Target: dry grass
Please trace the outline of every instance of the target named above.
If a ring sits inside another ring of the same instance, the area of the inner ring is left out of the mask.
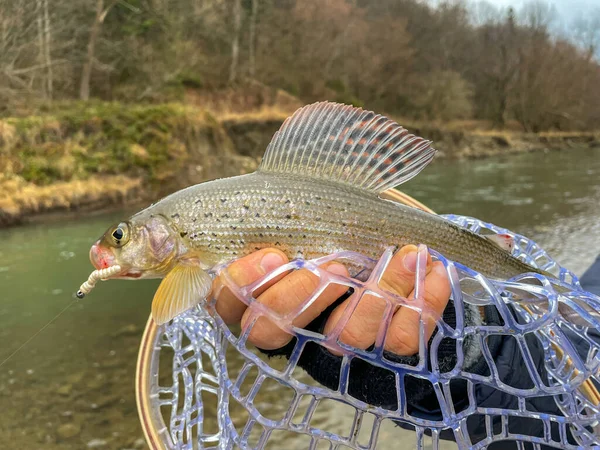
[[[11,124],[5,121],[0,120],[0,147],[6,151],[10,150],[14,145],[17,137],[16,128]]]
[[[304,104],[301,100],[285,91],[267,86],[254,80],[246,80],[240,84],[221,89],[211,90],[185,89],[184,102],[189,105],[193,105],[209,112],[215,116],[221,118],[235,117],[248,114],[252,116],[265,114],[278,116],[283,115],[288,116]]]
[[[596,138],[596,137],[600,138],[600,131],[593,131],[588,132],[578,131],[549,131],[537,133],[537,136],[555,138],[574,138],[583,137]]]
[[[581,131],[551,131],[535,133],[529,133],[521,131],[497,130],[475,130],[469,133],[469,134],[477,136],[502,137],[508,140],[512,138],[525,137],[529,136],[533,138],[567,139],[588,138],[596,138],[600,136],[600,131],[593,132],[591,131],[587,132]]]
[[[522,127],[518,122],[513,120],[509,121],[501,128],[495,127],[492,121],[471,119],[455,120],[447,122],[418,120],[394,117],[395,120],[406,128],[427,129],[435,128],[442,132],[460,132],[468,135],[492,137],[499,137],[508,140],[512,137],[530,136],[554,138],[567,138],[596,137],[600,134],[600,130],[590,131],[548,131],[536,133],[529,133],[524,131]]]
[[[251,122],[274,121],[279,121],[283,122],[286,118],[293,114],[294,110],[288,110],[284,109],[280,106],[264,106],[256,110],[244,112],[238,112],[230,111],[222,112],[217,115],[217,119],[220,121],[241,122]]]
[[[38,186],[16,176],[6,176],[0,175],[0,223],[9,224],[18,221],[21,217],[57,210],[74,210],[95,205],[105,206],[122,203],[128,199],[136,197],[142,186],[142,180],[138,178],[133,179],[122,175],[99,177],[101,176],[92,177],[84,181],[80,180],[65,182],[58,182],[48,186]]]

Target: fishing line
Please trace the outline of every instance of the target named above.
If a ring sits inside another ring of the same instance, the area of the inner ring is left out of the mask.
[[[88,280],[82,284],[76,294],[77,298],[81,299],[93,289],[98,281],[105,279],[121,271],[120,266],[115,265],[107,268],[93,271],[88,278]],[[55,321],[69,308],[78,300],[74,299],[52,319],[18,348],[0,363],[0,368],[23,348]]]
[[[19,347],[5,359],[0,363],[0,368],[8,361],[23,348],[55,321],[69,308],[78,300],[74,299],[62,310],[52,319],[38,331]]]

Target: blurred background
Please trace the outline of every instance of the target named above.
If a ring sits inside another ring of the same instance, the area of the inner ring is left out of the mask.
[[[137,350],[156,285],[154,281],[102,283],[87,299],[74,302],[73,293],[92,270],[87,254],[91,244],[109,226],[172,191],[209,179],[254,171],[274,131],[298,106],[323,99],[359,105],[394,118],[409,130],[433,141],[439,152],[433,165],[401,188],[440,213],[468,214],[535,238],[560,262],[580,276],[600,252],[600,8],[595,0],[513,1],[319,0],[0,0],[0,411],[0,449],[119,449],[145,448],[135,406],[134,373]],[[383,431],[380,448],[394,448],[399,430]],[[336,429],[337,412],[322,415],[322,427]]]

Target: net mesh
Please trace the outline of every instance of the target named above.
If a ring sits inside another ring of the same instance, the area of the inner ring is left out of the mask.
[[[156,355],[162,360],[152,396],[154,408],[160,409],[165,420],[164,445],[175,449],[232,448],[308,448],[313,449],[446,448],[441,436],[452,438],[459,449],[479,449],[501,440],[515,441],[516,448],[589,448],[600,444],[595,428],[600,415],[597,385],[600,360],[598,356],[600,324],[589,309],[600,310],[600,299],[582,290],[575,275],[558,265],[532,240],[476,219],[451,215],[448,219],[475,232],[509,234],[515,240],[514,256],[556,275],[556,279],[528,273],[506,282],[492,281],[469,268],[449,260],[430,249],[433,258],[443,262],[451,281],[456,324],[446,323],[443,317],[436,317],[437,328],[427,346],[424,322],[430,312],[424,307],[423,294],[427,248],[419,245],[414,297],[411,301],[380,288],[379,281],[391,259],[394,249],[387,249],[377,262],[356,253],[339,253],[315,260],[295,260],[248,286],[237,286],[220,266],[215,273],[223,273],[224,284],[250,309],[249,325],[242,330],[228,327],[211,309],[211,303],[187,312],[159,329]],[[266,282],[291,269],[307,269],[319,277],[319,287],[296,311],[282,316],[257,301],[252,294]],[[293,326],[294,318],[313,302],[327,285],[340,284],[352,289],[347,310],[334,329],[326,335]],[[389,359],[383,349],[388,325],[398,304],[418,311],[421,317],[419,358],[417,364],[409,365]],[[366,351],[340,343],[339,337],[354,308],[366,294],[378,296],[387,303],[375,345]],[[383,407],[367,404],[348,390],[352,367],[358,361],[387,370],[395,382],[395,405]],[[303,352],[309,342],[342,354],[338,389],[329,389],[313,381],[297,366]],[[289,358],[267,358],[246,341],[257,319],[264,316],[295,337]],[[531,382],[516,387],[500,377],[489,344],[489,337],[501,335],[514,340],[515,356],[525,365]],[[430,382],[440,407],[437,415],[420,414],[408,405],[405,390],[407,376]],[[501,318],[502,325],[468,324],[464,319],[468,305],[494,307]],[[465,371],[466,342],[477,343],[490,370],[483,375]],[[344,260],[364,270],[351,278],[337,276],[318,267],[330,260]],[[436,354],[443,340],[455,343],[456,361],[451,369],[441,370]],[[543,432],[532,435],[514,433],[513,426],[515,420],[528,420]],[[566,307],[587,320],[592,327],[580,327],[563,318]],[[452,398],[451,380],[466,380],[466,399]],[[498,394],[514,397],[514,408],[497,408],[489,399]],[[536,399],[552,399],[560,414],[536,410]],[[468,420],[480,420],[485,433],[476,437],[469,433]],[[411,430],[412,442],[404,444],[397,437],[408,436],[395,425]],[[527,293],[533,300],[527,303],[513,301],[513,296]],[[482,402],[479,389],[490,389],[488,400]]]

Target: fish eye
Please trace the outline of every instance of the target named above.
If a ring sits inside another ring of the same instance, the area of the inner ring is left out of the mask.
[[[112,244],[116,247],[120,247],[126,244],[129,238],[129,226],[125,223],[120,223],[114,228],[110,234],[112,240]]]

